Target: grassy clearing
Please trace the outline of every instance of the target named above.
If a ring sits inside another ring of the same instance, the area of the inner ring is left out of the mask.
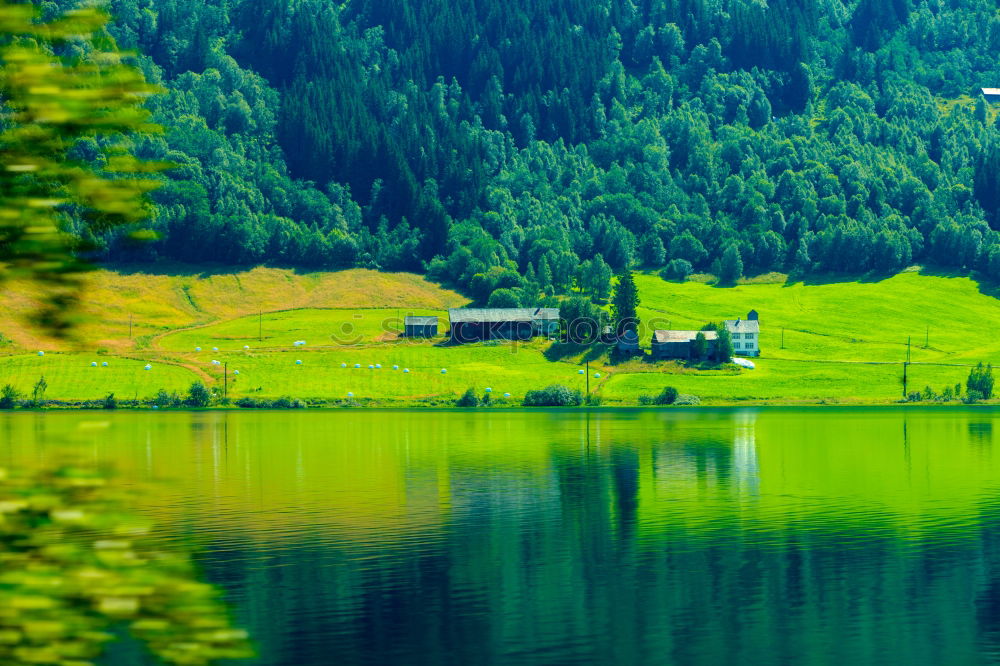
[[[245,346],[255,349],[293,346],[294,341],[305,340],[309,346],[353,345],[400,340],[404,317],[408,315],[437,315],[443,329],[447,327],[447,311],[409,308],[396,310],[378,309],[300,309],[252,315],[197,328],[184,330],[164,336],[155,342],[157,349],[189,351],[199,347],[207,350],[217,346],[221,350],[238,350]]]
[[[300,308],[423,308],[440,310],[465,304],[468,300],[457,293],[432,284],[419,275],[404,273],[384,273],[363,269],[323,273],[300,273],[290,270],[260,267],[237,273],[218,273],[182,266],[168,266],[160,273],[124,267],[116,270],[98,270],[89,275],[75,345],[87,349],[104,348],[114,352],[143,349],[157,336],[177,329],[267,312]],[[22,348],[72,350],[75,344],[43,338],[25,317],[38,305],[37,292],[21,284],[5,284],[4,299],[0,300],[0,334]]]
[[[636,276],[643,303],[639,313],[646,327],[698,328],[706,322],[744,316],[752,307],[760,313],[762,355],[766,358],[816,360],[901,361],[905,359],[907,338],[911,339],[912,361],[965,363],[1000,358],[1000,338],[992,334],[1000,325],[1000,301],[982,292],[976,282],[968,278],[940,277],[909,271],[880,281],[823,284],[783,283],[754,284],[723,288],[697,283],[671,283],[654,276]],[[648,344],[649,332],[644,331],[643,342]]]
[[[0,384],[10,384],[27,396],[42,375],[48,385],[45,397],[49,399],[79,400],[96,399],[113,392],[120,399],[144,398],[153,396],[161,388],[171,392],[185,393],[193,382],[199,379],[197,374],[186,368],[159,361],[150,361],[151,370],[143,370],[148,361],[92,354],[49,353],[42,357],[28,354],[0,357]],[[98,362],[98,367],[92,367],[91,362]],[[108,367],[100,366],[107,361]]]
[[[286,395],[303,398],[345,398],[348,392],[361,399],[413,401],[429,397],[456,397],[472,386],[480,393],[487,387],[491,387],[495,398],[506,392],[519,399],[526,391],[556,383],[583,389],[585,381],[574,364],[547,361],[539,345],[475,345],[447,347],[411,343],[354,349],[301,350],[215,354],[215,359],[228,364],[230,374],[229,393],[234,399],[243,396],[275,398]],[[210,373],[221,378],[221,367],[211,366]],[[381,369],[369,369],[369,365],[382,365]]]
[[[601,395],[608,404],[634,404],[640,395],[655,395],[665,386],[674,386],[679,392],[698,395],[704,404],[753,403],[830,403],[861,404],[896,401],[902,397],[902,364],[814,363],[761,359],[754,370],[733,374],[719,371],[620,373],[613,375],[602,389]],[[938,393],[946,386],[963,383],[968,374],[968,368],[912,365],[908,369],[910,392],[922,390],[927,384]]]

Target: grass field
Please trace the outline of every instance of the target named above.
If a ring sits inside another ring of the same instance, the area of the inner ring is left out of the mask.
[[[126,267],[114,270],[100,270],[89,273],[75,341],[46,340],[31,324],[26,316],[39,304],[36,292],[17,283],[6,284],[0,304],[0,334],[16,346],[27,349],[106,349],[113,352],[142,349],[158,336],[182,328],[275,311],[302,308],[423,308],[441,310],[467,303],[468,299],[410,273],[382,273],[361,268],[330,273],[300,273],[291,270],[260,267],[237,273],[219,273],[183,266],[167,266],[171,270],[160,273]]]
[[[902,364],[817,363],[761,359],[755,370],[731,374],[721,372],[639,373],[615,373],[600,392],[606,404],[635,404],[638,395],[657,395],[665,385],[673,386],[683,393],[697,395],[704,404],[756,403],[812,403],[867,404],[875,402],[891,402],[902,398]],[[945,386],[963,383],[968,374],[968,368],[912,365],[908,368],[909,391],[918,391],[929,385],[939,393]]]
[[[155,395],[159,389],[184,393],[200,376],[190,369],[163,362],[149,361],[150,370],[143,369],[148,361],[92,354],[48,353],[44,356],[21,354],[0,358],[0,381],[11,384],[23,394],[29,395],[33,386],[43,375],[48,386],[44,396],[49,399],[77,400],[98,399],[112,392],[119,399],[145,398]],[[105,362],[109,363],[107,367],[101,366]],[[96,361],[97,367],[91,366]]]
[[[518,346],[507,345],[485,346],[439,347],[424,343],[355,349],[299,350],[282,352],[217,354],[217,360],[228,364],[230,375],[229,391],[232,397],[257,397],[346,398],[349,391],[358,399],[416,400],[432,397],[456,397],[471,386],[481,395],[488,386],[497,398],[508,392],[520,399],[526,391],[557,383],[583,389],[585,381],[574,364],[547,361],[538,345]],[[382,365],[380,369],[370,369],[368,365]],[[239,370],[239,376],[232,375],[233,370]],[[295,360],[302,360],[302,365],[296,365]]]
[[[722,288],[696,283],[671,283],[654,276],[636,276],[642,300],[640,315],[646,327],[654,321],[677,328],[699,328],[703,323],[744,316],[752,307],[760,313],[762,354],[767,358],[813,360],[904,361],[908,338],[911,342],[911,360],[918,362],[946,362],[965,363],[992,359],[1000,361],[1000,337],[991,333],[1000,327],[1000,300],[982,292],[978,284],[969,278],[931,276],[911,270],[881,281],[820,284],[787,283],[753,284]],[[648,344],[648,331],[642,339]]]
[[[178,351],[189,351],[199,347],[206,349],[217,347],[221,350],[241,350],[245,345],[253,349],[291,346],[296,340],[304,340],[311,346],[348,345],[369,344],[378,341],[388,342],[397,340],[403,328],[403,318],[408,315],[437,315],[441,324],[447,325],[447,311],[412,308],[395,310],[391,309],[318,309],[308,308],[251,315],[202,327],[179,331],[159,338],[155,343],[155,348]]]
[[[963,383],[970,363],[1000,361],[1000,302],[986,288],[969,278],[932,275],[912,270],[882,280],[813,284],[787,283],[782,275],[764,276],[724,289],[699,278],[679,285],[652,275],[636,275],[641,297],[642,343],[647,349],[652,328],[698,328],[707,322],[744,316],[751,307],[760,313],[762,354],[755,370],[698,370],[675,363],[630,362],[611,366],[605,347],[577,349],[540,340],[527,344],[440,345],[441,341],[415,341],[398,338],[401,317],[410,314],[438,314],[443,334],[447,326],[446,309],[466,302],[458,295],[410,274],[385,274],[360,270],[307,275],[273,269],[256,269],[235,275],[156,275],[103,271],[95,277],[93,317],[80,331],[85,351],[53,353],[62,347],[37,338],[16,316],[31,300],[22,294],[9,299],[2,313],[4,339],[0,341],[0,384],[10,383],[26,393],[43,372],[49,385],[47,398],[97,399],[111,392],[123,398],[152,396],[159,389],[182,391],[199,378],[222,390],[224,362],[229,366],[229,396],[342,400],[349,392],[371,404],[401,405],[446,403],[469,388],[492,388],[495,398],[509,392],[516,404],[528,390],[556,383],[583,389],[586,378],[578,373],[584,358],[591,359],[591,389],[609,405],[637,405],[640,396],[656,394],[667,384],[700,397],[705,404],[858,404],[894,402],[902,395],[902,365],[910,338],[909,391]],[[128,312],[133,314],[133,338],[127,338]],[[109,360],[109,368],[90,368],[93,361]],[[292,346],[295,340],[306,340],[304,349]]]

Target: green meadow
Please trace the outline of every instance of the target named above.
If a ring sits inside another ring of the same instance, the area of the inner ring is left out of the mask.
[[[22,394],[28,395],[37,381],[43,376],[47,385],[44,397],[48,399],[77,400],[99,399],[113,392],[118,399],[146,398],[154,395],[161,388],[171,392],[185,392],[200,375],[188,368],[159,360],[148,361],[122,357],[80,353],[46,353],[43,357],[36,354],[20,354],[3,357],[0,361],[0,381],[14,385]],[[147,364],[151,366],[149,370],[144,370]]]
[[[310,346],[354,345],[397,340],[402,331],[404,318],[410,315],[425,315],[438,316],[440,322],[447,323],[447,310],[409,309],[324,309],[306,308],[262,313],[168,334],[156,340],[156,348],[174,351],[190,351],[200,347],[205,351],[217,347],[221,350],[237,350],[247,347],[254,349],[292,346],[295,341],[303,340]]]
[[[753,370],[692,368],[680,363],[635,360],[613,365],[605,345],[583,348],[537,340],[527,343],[490,343],[450,346],[443,340],[409,340],[400,336],[403,316],[439,315],[442,335],[448,326],[445,306],[459,299],[412,275],[382,276],[376,288],[373,276],[356,272],[317,278],[342,290],[329,297],[302,297],[283,308],[282,298],[262,296],[259,312],[251,315],[253,300],[245,295],[238,308],[226,304],[220,290],[217,308],[202,298],[198,323],[180,321],[152,337],[130,340],[110,328],[100,336],[102,351],[51,351],[41,357],[24,344],[8,343],[9,355],[0,357],[0,384],[10,383],[25,394],[43,374],[48,384],[47,399],[92,400],[114,392],[119,398],[150,397],[160,389],[182,393],[197,379],[234,399],[291,397],[322,402],[354,398],[366,405],[446,405],[470,387],[481,394],[488,386],[496,399],[510,392],[509,404],[518,404],[526,391],[558,383],[584,391],[587,378],[580,374],[585,359],[590,361],[590,388],[606,405],[631,405],[669,385],[708,404],[886,404],[899,400],[904,390],[901,381],[909,340],[909,392],[964,383],[970,363],[1000,361],[1000,339],[991,333],[1000,325],[1000,302],[982,286],[970,278],[929,275],[913,270],[880,280],[832,283],[788,283],[783,276],[765,276],[728,288],[696,281],[669,283],[654,275],[638,275],[643,347],[648,349],[652,328],[696,329],[707,323],[743,316],[752,308],[760,312],[762,354]],[[355,276],[369,281],[381,307],[337,306]],[[269,285],[285,284],[262,272],[271,283],[256,286],[251,273],[241,278],[243,292],[268,294]],[[386,303],[384,294],[392,292],[395,278],[413,301]],[[132,310],[126,302],[115,307]]]
[[[257,397],[346,398],[350,392],[355,398],[378,401],[417,401],[444,396],[450,398],[473,386],[481,395],[486,388],[491,388],[493,397],[499,398],[508,393],[519,398],[528,390],[556,383],[582,388],[585,381],[574,364],[548,361],[537,345],[475,345],[456,347],[435,346],[429,343],[398,344],[316,350],[304,348],[287,351],[214,354],[214,359],[227,364],[230,374],[228,388],[230,397]],[[221,367],[213,366],[214,371],[221,385]]]
[[[1000,337],[994,334],[1000,324],[1000,301],[982,291],[978,283],[966,277],[941,277],[908,271],[880,281],[819,284],[786,283],[780,275],[771,283],[753,283],[724,288],[696,282],[672,283],[650,275],[636,276],[642,300],[639,314],[647,328],[654,321],[675,328],[698,328],[706,322],[745,316],[751,308],[760,314],[762,355],[766,358],[810,360],[904,361],[910,340],[911,361],[966,363],[1000,358]]]

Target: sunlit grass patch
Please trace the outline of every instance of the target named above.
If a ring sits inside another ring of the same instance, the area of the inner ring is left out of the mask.
[[[48,387],[44,396],[49,399],[79,400],[96,399],[113,392],[120,399],[146,398],[155,395],[159,389],[183,393],[199,378],[197,374],[186,368],[155,360],[140,360],[92,354],[47,353],[43,356],[34,355],[19,355],[0,357],[0,385],[10,384],[27,396],[42,375]],[[143,369],[149,363],[151,370]]]

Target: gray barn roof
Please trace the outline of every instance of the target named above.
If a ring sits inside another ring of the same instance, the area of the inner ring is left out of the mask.
[[[742,320],[727,320],[724,322],[727,329],[730,333],[759,333],[759,320]]]
[[[436,326],[438,323],[438,316],[406,316],[404,319],[404,325],[409,326]]]
[[[513,322],[529,322],[541,320],[557,320],[559,316],[559,308],[454,308],[449,310],[449,318],[452,323],[490,323]]]
[[[698,333],[703,333],[706,340],[714,340],[718,338],[718,334],[715,330],[701,331],[660,330],[656,330],[653,335],[652,342],[657,343],[667,343],[690,342],[696,339]]]

